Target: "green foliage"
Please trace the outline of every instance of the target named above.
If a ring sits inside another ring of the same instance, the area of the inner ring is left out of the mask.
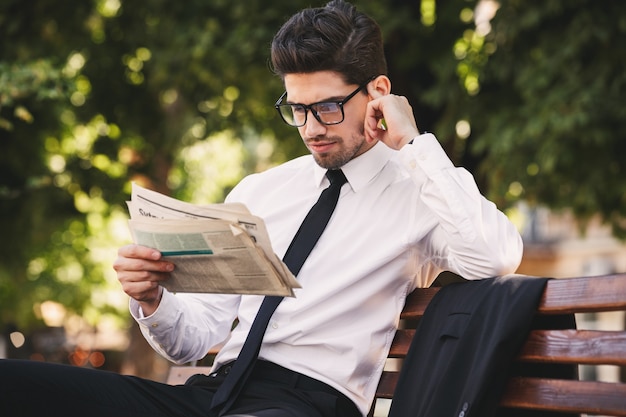
[[[46,300],[56,300],[73,312],[97,318],[92,306],[119,314],[127,310],[111,267],[116,248],[129,240],[124,225],[119,226],[132,180],[156,189],[199,201],[219,201],[244,173],[260,169],[305,151],[296,131],[277,124],[272,104],[282,91],[281,83],[267,68],[270,38],[286,17],[304,4],[268,8],[259,1],[239,5],[224,1],[152,2],[120,2],[113,0],[98,0],[69,4],[40,0],[27,5],[17,0],[6,0],[0,7],[0,36],[3,54],[0,58],[0,227],[4,234],[0,249],[0,323],[30,327],[39,322],[37,306]],[[200,148],[207,157],[203,165],[196,157]],[[201,175],[209,175],[209,186],[200,185]],[[105,296],[115,290],[118,298]],[[229,161],[233,169],[224,172]]]
[[[43,101],[60,99],[67,95],[72,89],[73,85],[70,80],[54,67],[49,60],[42,59],[34,62],[30,62],[19,65],[0,62],[0,108],[7,107],[14,109],[12,117],[26,123],[33,123],[33,117],[27,108],[15,104],[25,97],[32,97],[38,101]],[[0,118],[0,128],[12,131],[13,125],[12,119]]]
[[[493,22],[493,31],[487,36],[484,60],[481,72],[480,91],[472,100],[471,114],[474,151],[483,156],[481,172],[488,185],[489,195],[502,206],[523,200],[557,209],[571,209],[582,221],[598,214],[613,227],[614,234],[626,238],[626,123],[626,108],[623,97],[626,93],[626,51],[623,47],[626,37],[626,6],[623,2],[565,1],[552,0],[541,3],[517,1],[504,1]]]

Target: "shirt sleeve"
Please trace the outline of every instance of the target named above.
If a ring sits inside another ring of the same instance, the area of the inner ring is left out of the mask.
[[[454,166],[433,134],[424,134],[415,138],[412,143],[405,146],[399,151],[401,164],[419,188],[419,198],[430,210],[437,220],[437,225],[422,243],[427,246],[431,259],[443,270],[449,270],[469,279],[476,279],[513,273],[519,265],[523,250],[522,239],[517,229],[501,211],[481,194],[473,177],[466,169]]]
[[[203,358],[208,353],[210,349],[221,344],[228,336],[235,318],[240,296],[224,294],[173,294],[164,289],[162,298],[158,308],[152,315],[144,317],[138,302],[130,299],[130,311],[132,316],[138,323],[141,331],[148,343],[162,356],[175,363],[184,363]]]

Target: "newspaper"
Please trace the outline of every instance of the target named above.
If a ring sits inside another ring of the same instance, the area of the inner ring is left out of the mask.
[[[130,215],[129,223],[131,234],[135,243],[157,249],[162,252],[164,258],[173,262],[176,266],[170,278],[161,284],[171,292],[253,294],[289,296],[295,296],[293,289],[301,286],[284,263],[274,254],[266,228],[262,219],[249,213],[244,204],[230,203],[206,205],[195,205],[172,198],[133,183],[131,200],[127,202]]]

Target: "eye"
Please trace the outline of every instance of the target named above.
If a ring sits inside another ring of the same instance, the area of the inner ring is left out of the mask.
[[[297,105],[292,105],[291,108],[294,115],[301,115],[305,113],[306,111],[306,110],[303,106]]]
[[[340,111],[340,109],[338,103],[334,102],[325,102],[321,103],[317,103],[315,106],[315,111],[318,113],[334,113]]]

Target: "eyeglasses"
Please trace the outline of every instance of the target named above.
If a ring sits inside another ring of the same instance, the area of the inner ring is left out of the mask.
[[[334,125],[343,122],[345,116],[343,106],[360,91],[364,89],[366,85],[376,77],[370,79],[340,101],[325,101],[313,103],[309,105],[294,103],[282,103],[287,94],[286,90],[277,101],[275,107],[283,120],[287,124],[294,127],[300,127],[305,125],[307,121],[307,113],[310,110],[315,119],[324,125]]]

